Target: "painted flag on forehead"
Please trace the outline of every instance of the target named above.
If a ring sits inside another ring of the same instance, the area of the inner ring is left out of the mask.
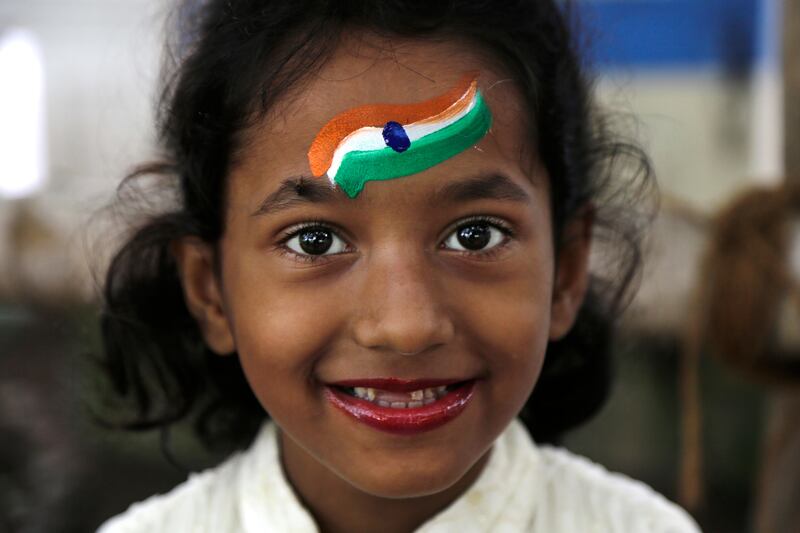
[[[309,149],[308,156],[312,174],[316,177],[327,175],[333,184],[340,187],[350,198],[355,198],[363,188],[367,181],[392,179],[417,173],[436,165],[458,154],[477,143],[489,130],[492,120],[491,113],[478,88],[474,76],[467,76],[457,86],[445,93],[428,101],[407,105],[377,104],[362,106],[337,115],[322,128]]]

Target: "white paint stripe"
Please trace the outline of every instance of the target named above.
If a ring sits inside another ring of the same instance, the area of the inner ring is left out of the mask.
[[[413,123],[404,128],[412,143],[417,140],[428,135],[444,128],[456,122],[468,114],[475,106],[477,102],[477,98],[473,97],[467,106],[461,111],[446,119],[440,121]]]

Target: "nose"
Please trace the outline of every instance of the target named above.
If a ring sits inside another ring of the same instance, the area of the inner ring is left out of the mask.
[[[355,302],[356,310],[352,329],[355,342],[364,347],[404,355],[415,355],[448,343],[454,335],[455,329],[445,301],[444,289],[437,283],[434,268],[422,252],[415,253],[407,251],[387,249],[373,255],[368,259],[363,278]]]

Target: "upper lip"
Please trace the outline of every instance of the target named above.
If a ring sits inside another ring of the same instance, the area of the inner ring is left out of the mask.
[[[415,379],[411,380],[398,378],[388,377],[390,378],[361,378],[344,380],[327,383],[330,385],[338,387],[349,388],[360,387],[378,389],[393,392],[409,392],[424,389],[451,385],[471,380],[461,378],[439,379]]]

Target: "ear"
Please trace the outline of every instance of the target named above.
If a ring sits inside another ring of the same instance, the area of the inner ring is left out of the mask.
[[[589,258],[591,246],[591,238],[594,219],[594,211],[591,205],[586,205],[569,221],[563,230],[560,248],[556,250],[557,258],[554,287],[552,298],[550,331],[549,336],[551,341],[558,340],[566,335],[573,325],[582,304],[588,288],[589,276]]]
[[[185,237],[172,242],[171,250],[176,262],[188,310],[198,324],[205,341],[211,350],[220,355],[227,355],[235,352],[235,344],[222,296],[221,282],[214,267],[214,251],[211,245],[195,237]]]

